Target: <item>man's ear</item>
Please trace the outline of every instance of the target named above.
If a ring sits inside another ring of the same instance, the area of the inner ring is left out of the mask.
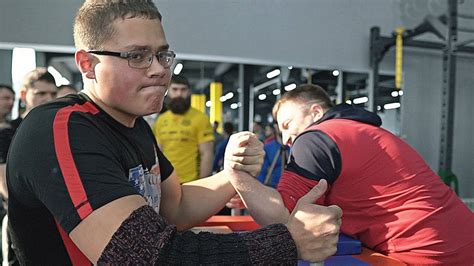
[[[94,69],[96,62],[96,58],[89,53],[84,50],[78,50],[80,51],[76,51],[75,56],[76,65],[82,74],[85,74],[85,77],[91,79],[95,79],[95,73]]]
[[[315,103],[311,105],[310,110],[313,117],[313,122],[315,122],[322,118],[322,117],[324,114],[324,110],[320,104]]]

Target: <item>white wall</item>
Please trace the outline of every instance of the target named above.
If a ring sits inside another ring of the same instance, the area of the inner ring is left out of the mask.
[[[418,49],[407,53],[404,59],[404,67],[408,70],[405,74],[405,84],[402,105],[402,135],[425,159],[433,170],[438,171],[438,166],[440,147],[441,115],[442,80],[442,58],[440,53],[422,51]],[[459,179],[460,195],[464,197],[474,197],[474,137],[473,133],[474,111],[472,107],[474,99],[474,55],[468,56],[458,56],[455,101],[455,117],[453,135],[453,158],[452,169]]]
[[[366,70],[369,66],[369,32],[371,26],[379,25],[387,35],[400,23],[400,2],[395,0],[361,0],[357,1],[349,0],[242,0],[236,1],[198,0],[155,0],[164,17],[163,21],[168,40],[175,51],[186,56],[200,56],[214,59],[222,57],[237,62],[251,62],[281,64],[289,64],[319,68],[327,68],[338,67],[347,70]],[[1,0],[0,5],[0,42],[17,43],[51,44],[65,46],[73,46],[72,23],[75,12],[83,1],[77,0]]]

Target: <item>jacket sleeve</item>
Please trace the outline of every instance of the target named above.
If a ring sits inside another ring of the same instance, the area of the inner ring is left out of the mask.
[[[179,264],[184,265],[229,265],[270,264],[295,265],[297,261],[297,253],[296,246],[286,226],[279,224],[272,225],[255,231],[245,233],[215,234],[204,232],[197,234],[190,232],[178,233],[175,226],[169,225],[151,208],[147,206],[143,206],[132,213],[130,217],[124,221],[105,248],[97,264],[123,264],[154,265],[158,264],[169,265]]]
[[[338,148],[335,142],[326,134],[321,131],[308,131],[297,137],[292,147],[288,164],[285,169],[279,182],[277,189],[281,195],[286,208],[291,212],[296,205],[297,201],[316,185],[318,184],[320,179],[327,179],[329,187],[328,191],[339,175],[341,170],[341,156]],[[324,204],[325,196],[318,199],[317,204]]]

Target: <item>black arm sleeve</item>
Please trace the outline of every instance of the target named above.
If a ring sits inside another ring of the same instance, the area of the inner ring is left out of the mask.
[[[222,265],[279,264],[297,265],[297,252],[295,244],[287,228],[281,224],[277,224],[247,233],[215,234],[204,232],[197,234],[190,232],[178,233],[175,226],[168,225],[162,217],[156,214],[150,206],[143,206],[135,211],[126,219],[115,233],[99,258],[98,264],[143,265],[168,265],[172,264],[191,265],[201,265],[205,264]]]
[[[336,180],[340,173],[341,169],[341,157],[340,152],[336,144],[328,135],[321,131],[308,131],[297,137],[292,147],[288,165],[287,166],[286,170],[291,171],[307,178],[314,180],[326,179],[331,184]]]

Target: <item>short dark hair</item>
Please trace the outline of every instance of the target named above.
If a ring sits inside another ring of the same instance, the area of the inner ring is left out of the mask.
[[[178,84],[186,85],[189,89],[190,88],[190,84],[188,79],[185,77],[181,75],[173,75],[171,79],[171,83]]]
[[[56,83],[55,79],[52,74],[48,72],[46,68],[42,67],[38,67],[33,70],[27,73],[23,79],[22,90],[27,90],[33,86],[35,82],[40,81],[44,81],[48,83],[54,84],[56,87]]]
[[[286,102],[290,102],[304,103],[316,101],[325,110],[326,110],[334,106],[328,94],[321,86],[313,84],[303,84],[305,85],[300,85],[294,89],[284,94],[275,104],[272,111],[273,117],[275,117],[281,105]]]
[[[11,86],[4,84],[0,84],[0,90],[3,89],[5,89],[9,91],[15,95],[15,92]]]
[[[231,135],[234,131],[234,126],[232,122],[225,122],[223,125],[223,129],[226,134]]]
[[[134,17],[150,19],[157,19],[161,21],[162,17],[152,0],[86,0],[76,14],[74,25],[74,41],[77,49],[102,49],[103,44],[112,38],[116,32],[113,23],[116,19],[120,18],[124,19]]]

